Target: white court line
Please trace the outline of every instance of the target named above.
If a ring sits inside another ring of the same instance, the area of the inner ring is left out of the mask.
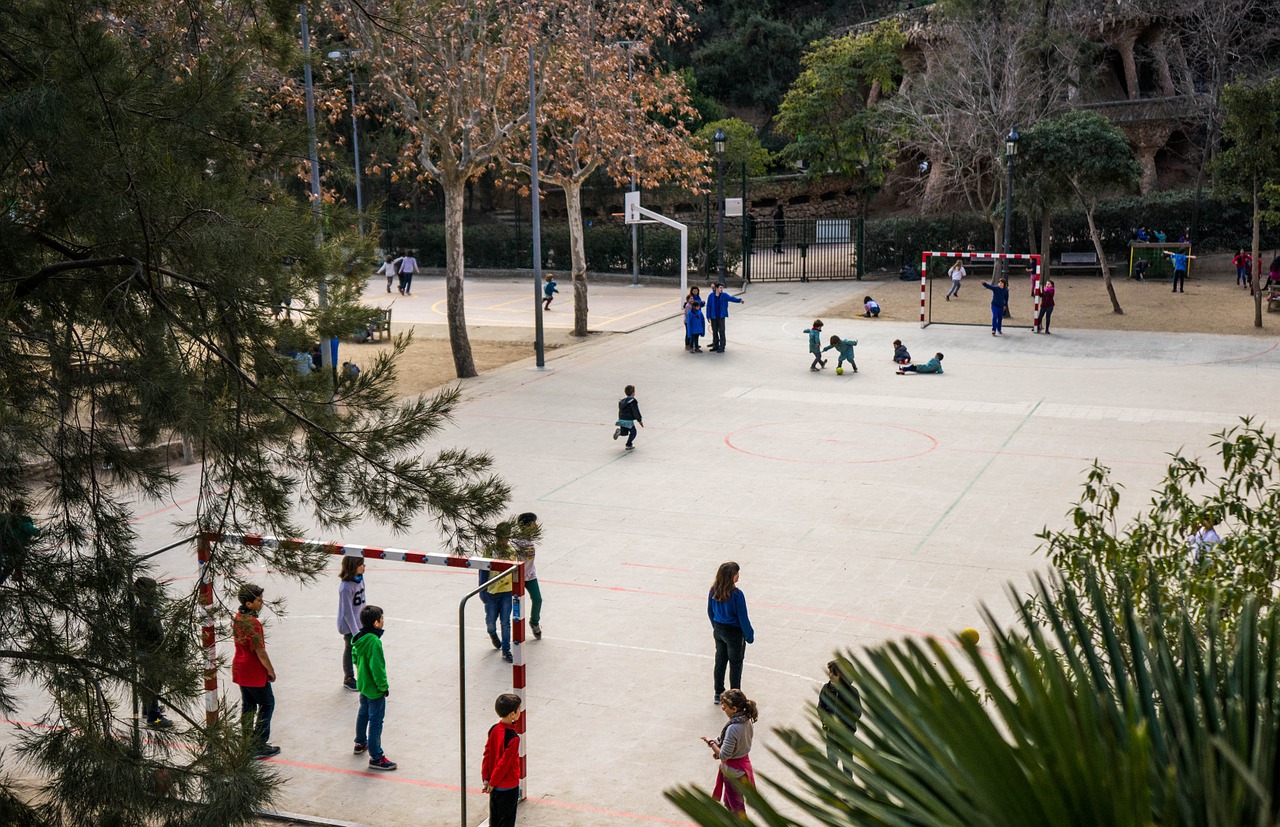
[[[1240,420],[1238,414],[1186,410],[1058,404],[1015,403],[849,394],[828,392],[794,391],[738,387],[728,389],[722,394],[723,398],[853,406],[869,408],[923,410],[983,414],[1000,414],[1021,417],[1085,420],[1109,420],[1140,423],[1155,422],[1234,424]]]
[[[707,660],[714,660],[713,656],[704,654],[604,642],[556,637],[554,642],[603,647],[685,657]],[[744,660],[744,666],[819,684],[819,679],[749,662]],[[426,625],[456,630],[456,624],[451,624],[403,618],[395,618],[388,615],[388,619],[400,623]],[[286,619],[302,619],[336,621],[336,615],[289,615]],[[530,645],[530,641],[526,641],[524,645]]]

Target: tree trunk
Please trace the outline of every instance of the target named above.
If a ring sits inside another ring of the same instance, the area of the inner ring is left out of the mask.
[[[571,179],[564,188],[567,210],[567,219],[569,228],[571,259],[571,269],[574,303],[574,319],[573,336],[588,336],[588,286],[586,276],[585,248],[581,204],[581,181]]]
[[[465,180],[447,178],[441,183],[444,192],[445,212],[447,316],[451,349],[458,379],[477,376],[465,320],[464,295],[464,253],[463,220],[465,191]]]
[[[1041,215],[1041,237],[1040,241],[1041,261],[1041,280],[1042,284],[1050,278],[1051,264],[1051,238],[1052,212],[1047,207]]]
[[[1263,292],[1260,282],[1260,221],[1259,197],[1257,176],[1255,175],[1253,180],[1252,201],[1253,210],[1252,233],[1252,249],[1253,261],[1258,264],[1250,268],[1252,272],[1250,276],[1255,304],[1255,327],[1261,328],[1263,324],[1262,310],[1263,298]]]
[[[1101,237],[1095,222],[1096,203],[1087,207],[1086,215],[1091,237],[1102,273],[1105,286],[1115,314],[1124,314],[1118,300],[1114,288],[1110,267],[1106,259],[1102,244]]]

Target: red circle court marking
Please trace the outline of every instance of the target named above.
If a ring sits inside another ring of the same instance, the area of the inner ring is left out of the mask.
[[[865,460],[834,461],[817,459],[799,459],[774,456],[751,451],[734,444],[733,437],[755,429],[776,425],[795,425],[795,420],[773,422],[759,423],[731,432],[724,437],[724,443],[732,449],[748,455],[763,459],[804,464],[873,464],[911,459],[930,453],[939,447],[938,440],[925,432],[915,429],[895,425],[879,424],[878,427],[888,428],[920,436],[929,441],[929,446],[922,450],[914,453],[893,457]],[[839,443],[844,440],[815,438],[817,442]],[[847,426],[848,422],[839,424]]]

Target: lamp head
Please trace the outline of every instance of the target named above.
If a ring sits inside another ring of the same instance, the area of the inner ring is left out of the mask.
[[[718,128],[713,138],[716,154],[719,156],[724,154],[727,138],[725,134],[721,128]]]
[[[1017,144],[1021,137],[1015,124],[1005,139],[1005,146],[1006,156],[1011,158],[1017,154]]]

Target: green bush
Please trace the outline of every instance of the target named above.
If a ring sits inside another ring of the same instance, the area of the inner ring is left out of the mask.
[[[500,224],[481,224],[467,227],[464,232],[465,265],[470,269],[528,269],[531,262],[531,229],[527,226],[512,226]],[[631,270],[631,243],[629,226],[610,223],[597,223],[584,227],[584,244],[588,272],[628,274]],[[679,234],[671,229],[649,225],[641,228],[639,236],[640,272],[647,276],[679,277]],[[444,226],[436,224],[421,226],[400,236],[405,246],[414,251],[420,265],[426,267],[445,267]],[[568,272],[571,264],[571,249],[568,223],[542,223],[542,263],[544,268]],[[741,260],[742,243],[739,229],[726,225],[725,256],[727,269],[733,270]],[[705,227],[693,224],[689,231],[688,249],[690,270],[696,270],[704,249]],[[715,232],[713,227],[709,248],[714,259]]]
[[[922,250],[963,250],[972,245],[977,251],[989,250],[993,239],[989,223],[971,212],[919,216],[907,216],[870,220],[866,224],[864,256],[868,269],[895,270],[908,262],[918,265]],[[1094,219],[1101,232],[1103,247],[1109,259],[1127,260],[1129,243],[1136,228],[1144,225],[1150,230],[1161,230],[1174,242],[1191,224],[1194,207],[1194,191],[1174,191],[1142,196],[1127,196],[1101,202]],[[1192,240],[1197,253],[1223,251],[1251,246],[1251,208],[1242,202],[1205,196],[1200,201],[1198,238]],[[1053,254],[1069,251],[1093,251],[1085,214],[1079,210],[1064,210],[1053,215]],[[1028,233],[1026,216],[1015,214],[1011,250],[1024,250]],[[1264,226],[1260,244],[1263,249],[1280,248],[1280,229]]]

